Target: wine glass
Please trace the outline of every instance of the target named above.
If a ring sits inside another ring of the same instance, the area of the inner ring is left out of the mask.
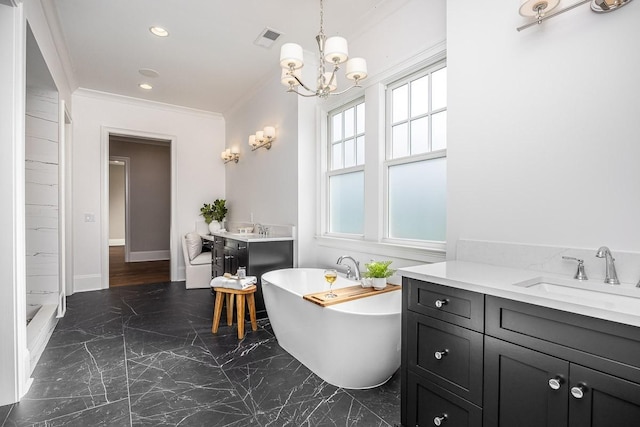
[[[325,280],[329,283],[329,293],[325,294],[325,298],[333,298],[337,297],[337,294],[333,293],[331,289],[332,284],[336,281],[337,277],[337,271],[334,269],[328,269],[324,271],[324,276]]]

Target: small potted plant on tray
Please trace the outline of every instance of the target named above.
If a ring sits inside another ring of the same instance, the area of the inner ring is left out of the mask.
[[[365,264],[366,270],[364,277],[372,280],[373,287],[377,290],[383,289],[387,286],[386,279],[394,274],[394,270],[389,268],[389,266],[393,261],[374,261]]]

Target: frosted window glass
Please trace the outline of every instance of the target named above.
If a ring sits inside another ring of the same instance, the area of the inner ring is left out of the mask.
[[[358,105],[357,104],[356,110],[357,108],[356,116],[357,128],[356,133],[361,134],[365,132],[365,105],[366,104],[362,103]]]
[[[432,109],[435,110],[446,107],[447,105],[447,68],[442,69],[437,71],[432,74]]]
[[[344,167],[346,168],[351,167],[356,165],[356,148],[354,139],[349,139],[344,142]]]
[[[447,146],[447,111],[443,111],[432,116],[432,149],[433,151],[441,149],[445,149]]]
[[[427,75],[412,82],[411,83],[411,117],[414,117],[428,113],[429,109],[428,100],[429,102],[429,76]]]
[[[429,151],[428,139],[429,135],[429,116],[422,118],[411,122],[411,155],[424,153]]]
[[[395,123],[399,121],[407,120],[408,116],[408,84],[406,84],[397,88],[392,91],[392,122]]]
[[[431,241],[445,241],[446,233],[446,157],[424,161],[408,163],[389,167],[389,237],[393,238],[426,240]]]
[[[347,138],[353,137],[355,129],[355,110],[353,107],[348,109],[344,113],[344,137]]]
[[[333,170],[342,168],[343,166],[342,155],[342,145],[341,143],[337,143],[332,145],[332,168]]]
[[[342,114],[337,114],[332,117],[332,142],[336,142],[341,140],[342,138]]]
[[[363,234],[364,230],[364,172],[361,171],[352,173],[338,175],[330,177],[329,181],[330,217],[329,230],[334,233]]]
[[[397,158],[409,155],[408,136],[408,123],[404,123],[399,125],[393,126],[392,131],[392,158]]]
[[[357,138],[357,147],[356,151],[357,155],[357,164],[359,165],[363,165],[365,161],[365,138],[366,137],[362,136]]]

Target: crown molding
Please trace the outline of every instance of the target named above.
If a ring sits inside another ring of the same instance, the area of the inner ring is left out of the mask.
[[[62,32],[60,23],[56,9],[53,5],[53,2],[45,1],[41,1],[42,9],[51,36],[60,62],[63,69],[67,85],[71,93],[79,87],[75,75],[72,61],[63,32]]]
[[[149,108],[177,113],[185,114],[209,118],[224,119],[223,115],[219,113],[171,104],[137,98],[100,91],[80,87],[72,93],[74,96],[78,96],[95,99],[120,103],[133,106]]]

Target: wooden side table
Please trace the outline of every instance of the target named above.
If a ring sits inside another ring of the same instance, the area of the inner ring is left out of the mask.
[[[254,294],[258,288],[254,285],[242,290],[219,287],[213,287],[216,294],[213,316],[212,333],[216,334],[219,327],[222,310],[223,300],[226,300],[227,322],[230,327],[233,322],[233,316],[234,300],[237,309],[238,339],[242,339],[244,335],[245,319],[244,321],[245,311],[245,298],[246,300],[253,332],[257,330],[256,311]]]

